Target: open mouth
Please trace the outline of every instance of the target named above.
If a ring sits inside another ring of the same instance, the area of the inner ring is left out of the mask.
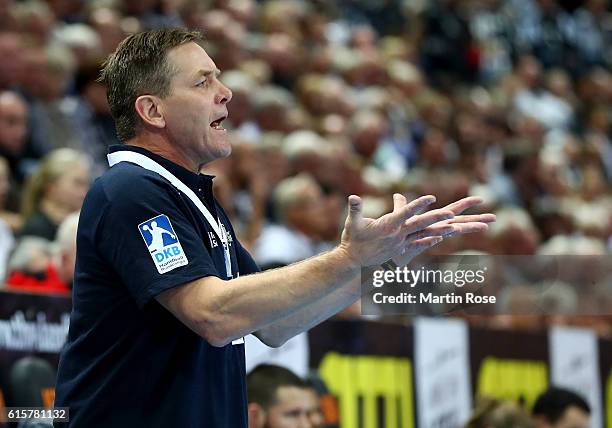
[[[228,116],[224,116],[210,123],[210,127],[216,130],[225,130],[221,124],[226,118]]]

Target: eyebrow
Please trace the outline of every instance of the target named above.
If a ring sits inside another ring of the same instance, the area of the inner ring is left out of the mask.
[[[199,70],[195,73],[195,77],[197,78],[202,76],[207,77],[208,77],[214,74],[216,78],[217,77],[222,73],[221,72],[219,69],[215,68],[214,70],[202,70],[204,69]]]

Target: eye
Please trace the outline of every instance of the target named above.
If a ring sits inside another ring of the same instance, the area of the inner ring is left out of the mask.
[[[203,80],[196,84],[197,87],[202,87],[206,85],[207,81],[205,78],[204,80]]]

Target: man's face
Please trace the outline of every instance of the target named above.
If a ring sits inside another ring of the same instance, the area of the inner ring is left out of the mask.
[[[161,107],[165,122],[165,129],[170,140],[183,157],[196,167],[216,159],[228,157],[231,152],[231,146],[227,134],[220,121],[227,117],[227,103],[231,100],[232,92],[218,80],[219,70],[203,48],[195,43],[187,43],[171,50],[168,54],[168,62],[175,67],[177,72],[172,78],[170,95],[161,100]]]
[[[26,142],[27,126],[27,108],[25,104],[21,99],[14,95],[9,93],[0,94],[0,146],[10,153],[16,155],[20,154]]]
[[[567,408],[558,422],[551,427],[553,428],[590,428],[590,418],[588,414],[582,410],[574,406],[570,406],[572,407]]]
[[[277,402],[268,409],[266,425],[267,428],[317,428],[322,426],[322,420],[318,398],[312,389],[300,388],[293,386],[282,386],[277,391]]]

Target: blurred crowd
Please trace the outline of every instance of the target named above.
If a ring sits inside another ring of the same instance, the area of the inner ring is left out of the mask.
[[[393,191],[413,196],[435,194],[438,207],[470,194],[483,197],[482,211],[496,212],[498,220],[486,234],[450,239],[435,249],[439,255],[471,250],[494,255],[537,254],[609,255],[612,248],[612,109],[612,13],[607,0],[562,1],[552,0],[269,0],[0,0],[0,274],[7,286],[69,292],[72,279],[78,211],[91,181],[106,170],[106,147],[118,142],[102,84],[96,82],[103,60],[128,33],[165,26],[184,26],[202,31],[207,41],[205,48],[222,71],[221,80],[234,92],[225,126],[234,146],[232,157],[207,165],[203,172],[215,175],[215,193],[231,218],[241,240],[263,268],[281,266],[313,255],[337,243],[349,193],[363,196],[365,215],[376,217],[390,210]],[[600,280],[612,296],[612,277]],[[610,323],[604,323],[601,334],[610,334]]]

